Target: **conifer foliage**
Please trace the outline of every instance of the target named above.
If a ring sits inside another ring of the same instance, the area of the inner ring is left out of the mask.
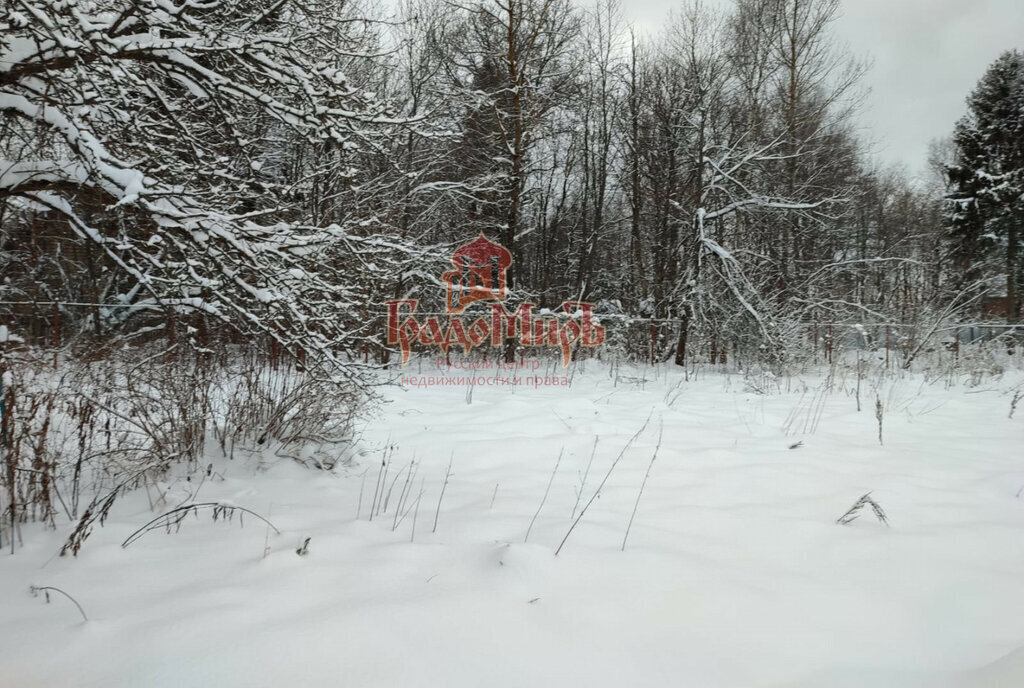
[[[958,264],[968,278],[979,279],[994,274],[1004,275],[1009,319],[1014,320],[1021,312],[1021,292],[1024,279],[1019,257],[1024,233],[1024,54],[1015,50],[1004,53],[992,64],[968,99],[968,114],[957,123],[954,136],[956,160],[949,170],[952,191],[948,193],[951,247]]]

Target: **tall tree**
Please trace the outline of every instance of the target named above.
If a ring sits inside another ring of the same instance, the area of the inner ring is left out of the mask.
[[[506,282],[510,290],[519,288],[523,265],[520,237],[531,229],[524,226],[532,180],[537,172],[533,152],[545,134],[544,124],[561,101],[572,95],[573,75],[571,47],[578,32],[579,16],[566,0],[487,0],[459,7],[448,38],[450,54],[449,72],[455,87],[454,97],[466,105],[466,114],[460,125],[463,132],[461,173],[465,180],[465,191],[478,226],[492,228],[514,259]],[[514,340],[509,340],[505,356],[510,359],[514,354]]]
[[[1012,322],[1021,316],[1021,294],[1024,278],[1019,257],[1024,236],[1024,54],[1014,49],[1003,54],[991,65],[967,100],[968,112],[956,125],[954,136],[956,159],[949,172],[953,188],[948,195],[952,251],[961,270],[970,278],[988,277],[994,269],[989,265],[995,256],[1001,254],[1002,273],[1005,278],[1007,318]]]

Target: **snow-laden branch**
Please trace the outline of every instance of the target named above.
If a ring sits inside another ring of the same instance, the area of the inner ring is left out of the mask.
[[[389,104],[347,77],[342,67],[363,55],[351,16],[294,11],[281,2],[253,17],[238,17],[233,4],[160,0],[110,0],[100,8],[55,0],[12,0],[0,12],[0,196],[9,207],[61,217],[73,234],[100,248],[106,262],[130,280],[121,293],[127,298],[149,300],[169,309],[200,312],[245,330],[275,336],[284,346],[346,369],[345,356],[371,335],[365,313],[372,282],[405,272],[424,251],[384,233],[386,226],[371,207],[324,224],[304,221],[304,208],[293,201],[342,170],[352,182],[334,194],[337,204],[344,198],[370,198],[372,178],[361,163],[371,157],[385,159],[388,137],[418,119],[395,117]],[[345,163],[321,167],[296,185],[287,180],[287,158],[298,146],[315,146]],[[18,137],[32,137],[33,146],[19,145]]]

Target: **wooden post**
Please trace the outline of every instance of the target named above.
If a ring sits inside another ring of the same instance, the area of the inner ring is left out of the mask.
[[[656,331],[655,326],[653,320],[650,323],[650,360],[652,367],[656,362],[655,358],[656,340]]]
[[[829,324],[826,343],[827,349],[827,362],[831,365],[833,361],[833,348],[834,344],[833,339],[833,326]]]

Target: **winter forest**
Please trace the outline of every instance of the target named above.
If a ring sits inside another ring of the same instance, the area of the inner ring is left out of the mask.
[[[874,60],[835,31],[850,0],[679,0],[655,30],[638,28],[616,0],[0,0],[0,686],[496,686],[891,687],[1024,685],[1024,465],[1024,329],[1024,44],[999,46],[963,98],[962,114],[911,168],[880,161],[862,121]]]

